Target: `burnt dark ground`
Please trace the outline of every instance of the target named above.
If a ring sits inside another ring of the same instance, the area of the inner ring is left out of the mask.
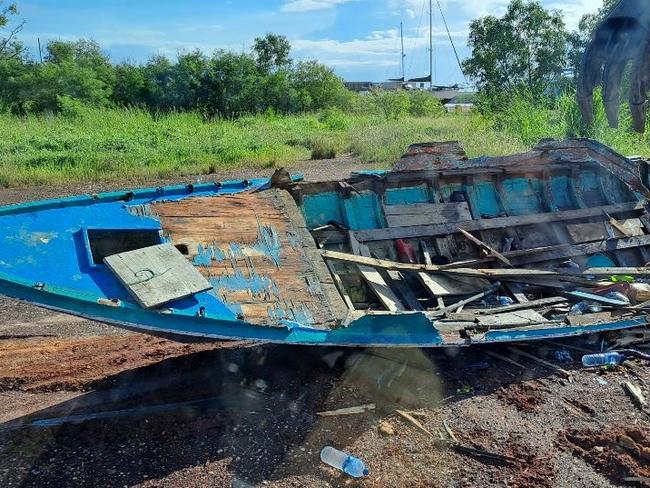
[[[572,383],[520,357],[525,370],[483,354],[482,350],[342,350],[264,345],[250,347],[226,343],[183,349],[172,343],[154,341],[132,333],[3,299],[0,349],[23,351],[39,372],[33,376],[0,361],[0,376],[24,375],[23,381],[5,381],[0,396],[0,486],[349,486],[626,486],[625,476],[645,475],[647,438],[627,439],[649,429],[648,415],[632,404],[620,385],[631,380],[647,393],[650,380],[647,365],[636,363],[605,371],[581,370],[577,362],[564,367],[574,371]],[[362,456],[372,470],[369,479],[353,481],[320,463],[318,453],[327,443]],[[518,458],[514,466],[482,461],[441,448],[435,441],[444,419],[463,443]],[[321,418],[315,412],[375,402],[377,410],[356,416]],[[5,202],[97,189],[69,188],[5,193]],[[434,439],[395,413],[396,408],[413,411]],[[101,418],[59,420],[63,417],[108,411],[121,413]],[[537,344],[528,351],[550,359],[556,346]],[[382,435],[377,428],[382,420],[394,427],[395,435]],[[58,419],[46,425],[29,425],[39,419]],[[340,173],[351,169],[343,163]]]

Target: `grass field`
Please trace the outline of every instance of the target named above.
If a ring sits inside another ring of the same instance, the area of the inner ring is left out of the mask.
[[[21,118],[0,114],[0,186],[14,186],[75,181],[126,179],[133,177],[208,174],[221,169],[270,167],[280,165],[290,166],[301,160],[352,152],[370,166],[387,166],[396,161],[409,144],[426,141],[459,139],[471,155],[487,154],[504,154],[523,149],[523,145],[505,134],[492,131],[486,124],[476,124],[474,116],[446,115],[435,118],[403,118],[397,121],[389,121],[382,117],[365,115],[351,116],[334,113],[299,116],[265,116],[245,117],[237,120],[204,122],[198,113],[179,113],[153,118],[148,112],[132,109],[88,109],[74,118],[58,117],[33,117]]]
[[[339,112],[297,116],[260,115],[231,120],[204,121],[197,113],[175,113],[157,117],[139,109],[105,109],[85,108],[73,117],[17,117],[0,113],[0,186],[16,186],[99,180],[127,180],[134,178],[205,174],[228,168],[265,168],[282,165],[289,167],[299,161],[312,158],[321,159],[350,152],[370,167],[388,167],[397,160],[409,144],[428,141],[459,140],[470,156],[509,154],[527,149],[542,137],[562,137],[569,131],[571,111],[542,111],[524,106],[516,108],[499,119],[488,120],[478,115],[447,114],[436,117],[403,117],[396,121],[373,115],[345,115]],[[650,146],[645,137],[631,134],[627,131],[600,128],[594,135],[625,154],[640,154],[650,156]]]

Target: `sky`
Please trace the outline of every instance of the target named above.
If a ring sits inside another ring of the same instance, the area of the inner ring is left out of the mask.
[[[84,38],[97,40],[114,62],[145,62],[153,53],[173,57],[182,52],[197,49],[210,53],[217,49],[240,51],[249,50],[255,37],[273,32],[285,35],[292,43],[292,59],[316,59],[334,68],[337,74],[350,81],[378,81],[401,76],[399,27],[403,21],[406,77],[428,76],[428,0],[117,0],[98,2],[87,0],[16,0],[21,18],[27,22],[20,37],[36,57],[38,53],[37,38],[44,44],[54,39],[69,40]],[[475,18],[486,15],[502,15],[509,0],[439,0],[461,59],[470,55],[466,43],[469,24]],[[439,84],[466,83],[457,64],[440,13],[434,0],[433,23],[434,49],[434,83]],[[597,0],[540,0],[546,8],[561,10],[568,28],[575,28],[581,16],[598,8],[601,2]]]

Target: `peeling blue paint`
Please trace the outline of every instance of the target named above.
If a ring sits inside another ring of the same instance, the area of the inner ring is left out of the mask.
[[[193,258],[193,263],[198,266],[210,266],[212,260],[213,252],[211,247],[199,244],[197,248],[197,255]]]
[[[252,247],[273,261],[275,265],[279,267],[281,254],[281,245],[280,238],[276,230],[273,226],[262,226],[258,221],[258,239]]]
[[[365,191],[360,194],[354,193],[348,198],[342,200],[345,224],[350,229],[358,230],[373,229],[384,227],[383,214],[380,208],[378,196],[373,192]]]
[[[541,181],[536,178],[512,178],[503,180],[503,189],[502,200],[509,215],[523,215],[529,213],[537,213],[545,211],[542,199],[543,190]]]

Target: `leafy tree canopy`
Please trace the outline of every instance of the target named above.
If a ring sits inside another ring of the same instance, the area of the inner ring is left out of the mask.
[[[477,19],[471,23],[468,43],[472,51],[471,56],[463,63],[465,71],[476,83],[480,91],[488,94],[508,91],[523,86],[534,92],[540,93],[547,89],[549,84],[560,77],[566,64],[566,50],[568,34],[559,11],[546,11],[538,1],[512,0],[503,17],[488,16]]]

